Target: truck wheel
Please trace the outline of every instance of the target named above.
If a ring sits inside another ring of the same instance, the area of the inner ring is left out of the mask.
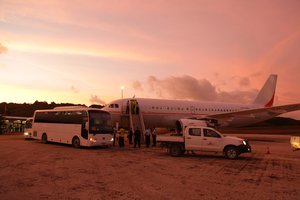
[[[233,147],[229,147],[225,149],[225,154],[226,158],[233,160],[238,158],[239,153],[238,152],[237,148]]]
[[[44,144],[46,144],[48,142],[47,139],[47,134],[45,133],[43,134],[41,139]]]
[[[78,137],[74,137],[72,141],[72,146],[76,148],[79,148],[80,146],[80,139]]]
[[[175,145],[171,145],[169,149],[169,152],[171,156],[177,156],[175,157],[182,155],[182,150],[180,146],[181,145],[179,145],[173,144]]]

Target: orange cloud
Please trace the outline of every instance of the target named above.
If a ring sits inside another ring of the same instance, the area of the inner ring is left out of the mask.
[[[14,42],[10,44],[10,48],[14,50],[26,52],[39,53],[53,54],[70,55],[74,55],[93,56],[120,60],[124,60],[144,62],[154,62],[162,59],[157,56],[153,56],[138,52],[134,50],[120,47],[114,46],[108,48],[104,48],[99,46],[88,46],[80,44],[76,46],[72,45],[67,42],[56,40],[58,41],[44,40],[44,41],[36,39],[31,42],[18,41],[18,38],[13,38]]]
[[[214,85],[207,79],[197,79],[191,76],[186,75],[177,77],[173,76],[165,79],[159,79],[154,76],[148,76],[148,85],[150,93],[156,93],[159,97],[163,98],[180,99],[186,99],[204,101],[213,101],[228,102],[251,103],[256,95],[256,91],[252,90],[245,91],[237,90],[229,92],[222,91]],[[240,85],[243,86],[250,84],[250,80],[246,78],[241,78]]]
[[[0,43],[0,54],[2,54],[7,52],[7,48]]]
[[[78,90],[75,86],[71,86],[71,91],[74,93],[78,93],[79,91]]]
[[[102,104],[102,105],[106,103],[96,95],[91,95],[90,102],[92,104],[96,103],[97,104]]]
[[[133,89],[142,91],[143,89],[142,85],[140,81],[134,81],[132,84]]]

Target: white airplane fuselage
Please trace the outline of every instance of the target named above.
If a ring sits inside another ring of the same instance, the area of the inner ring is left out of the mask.
[[[126,127],[126,123],[122,123],[122,117],[128,116],[128,110],[127,105],[129,104],[130,100],[134,100],[138,102],[139,111],[143,116],[144,122],[146,127],[167,127],[171,128],[175,126],[176,120],[184,118],[204,118],[209,115],[232,112],[257,108],[260,106],[256,105],[234,104],[225,103],[207,102],[175,100],[153,99],[136,98],[134,99],[122,99],[116,100],[107,105],[102,109],[111,113],[112,120],[114,125],[117,121],[120,126]],[[250,123],[249,119],[252,116],[245,116],[244,118],[234,119],[230,120],[223,124],[220,122],[222,126],[237,126]],[[251,121],[255,120],[255,117]]]
[[[252,104],[223,103],[217,102],[207,102],[178,100],[156,99],[141,98],[121,99],[113,101],[101,109],[110,112],[114,126],[117,122],[121,126],[128,127],[130,118],[128,110],[128,106],[133,102],[137,102],[141,116],[142,116],[145,127],[155,128],[153,127],[165,127],[174,128],[175,124],[178,119],[189,118],[209,118],[218,120],[219,126],[243,126],[257,123],[272,118],[281,114],[293,111],[300,110],[300,103],[278,106],[273,106],[277,79],[277,75],[272,74],[269,77],[255,99]]]

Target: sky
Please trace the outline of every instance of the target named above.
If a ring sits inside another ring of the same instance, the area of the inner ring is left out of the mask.
[[[37,101],[83,104],[104,104],[121,97],[122,93],[124,97],[162,98],[247,103],[251,103],[270,74],[278,74],[278,79],[274,105],[300,103],[300,93],[298,89],[300,82],[300,1],[296,0],[188,0],[105,0],[43,0],[0,0],[0,102],[31,103]],[[293,112],[294,117],[300,116],[300,112]]]

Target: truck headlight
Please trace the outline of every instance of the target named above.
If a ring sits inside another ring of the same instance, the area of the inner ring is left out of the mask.
[[[112,139],[109,141],[113,142],[114,140],[114,138],[110,138]]]
[[[242,141],[243,145],[247,145],[247,142],[244,140]]]
[[[93,138],[88,139],[91,140],[89,141],[95,143],[97,140]]]
[[[28,132],[24,132],[24,135],[27,136],[30,134]]]

